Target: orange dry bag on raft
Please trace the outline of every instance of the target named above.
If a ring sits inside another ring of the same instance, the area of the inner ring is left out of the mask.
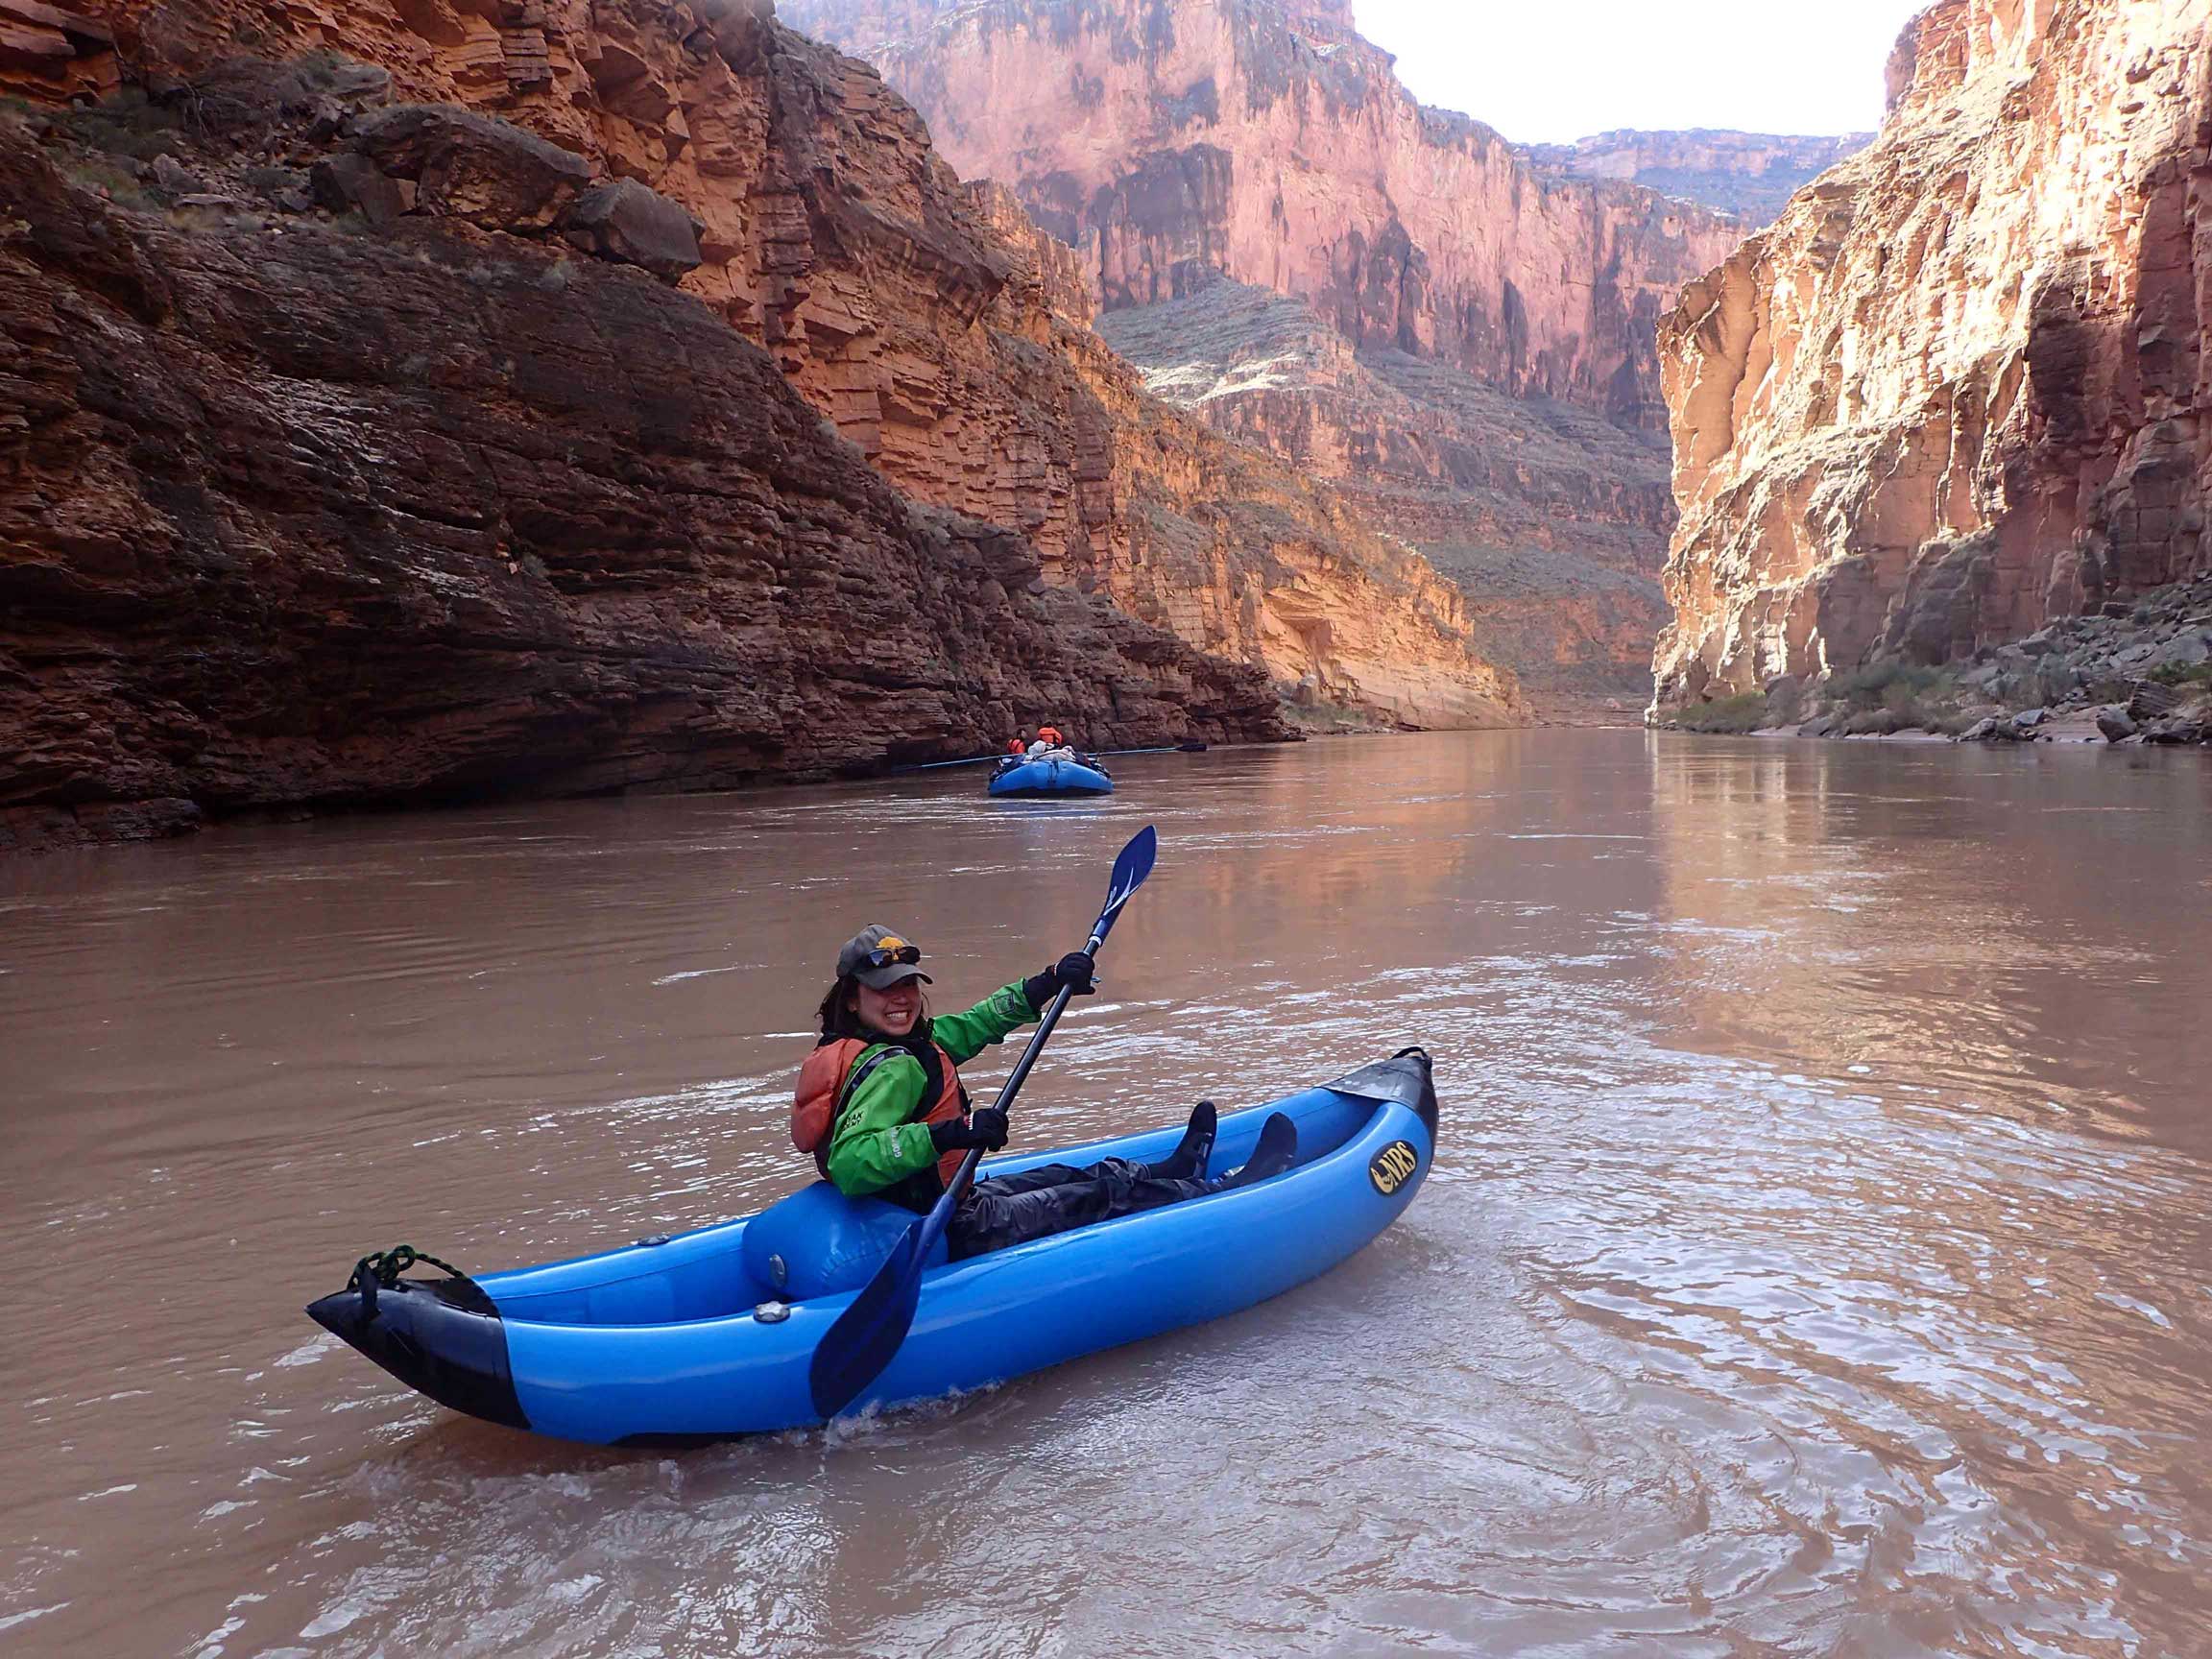
[[[795,1148],[813,1155],[819,1172],[828,1179],[828,1156],[835,1121],[851,1092],[878,1066],[901,1050],[849,1037],[818,1046],[803,1064],[796,1091],[791,1126]],[[952,1057],[938,1046],[945,1085],[936,1101],[907,1119],[931,1125],[965,1117],[965,1094]],[[941,1182],[950,1187],[965,1155],[964,1150],[953,1150],[938,1158],[937,1165]],[[854,1076],[854,1061],[873,1046],[878,1051]]]

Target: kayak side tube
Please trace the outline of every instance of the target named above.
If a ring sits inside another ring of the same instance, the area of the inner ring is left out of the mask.
[[[680,1444],[818,1425],[806,1380],[813,1350],[913,1215],[884,1203],[846,1200],[821,1183],[757,1215],[675,1238],[479,1280],[496,1309],[464,1330],[417,1306],[443,1287],[410,1280],[379,1296],[381,1321],[407,1308],[408,1319],[385,1334],[339,1329],[351,1291],[315,1305],[315,1317],[409,1382],[456,1408],[575,1441]],[[1274,1179],[1100,1223],[926,1272],[914,1325],[896,1358],[852,1409],[897,1406],[983,1387],[1078,1357],[1240,1310],[1313,1278],[1357,1252],[1403,1214],[1425,1179],[1434,1155],[1437,1111],[1427,1056],[1414,1049],[1331,1084],[1222,1119],[1211,1170],[1217,1176],[1248,1158],[1266,1116],[1283,1111],[1299,1124],[1302,1162]],[[784,1301],[759,1278],[758,1265],[814,1237],[827,1219],[850,1257],[839,1289]],[[1111,1155],[1147,1162],[1166,1156],[1181,1135],[1175,1128],[990,1163],[985,1177],[1058,1161],[1081,1166]],[[439,1355],[440,1371],[412,1351]]]

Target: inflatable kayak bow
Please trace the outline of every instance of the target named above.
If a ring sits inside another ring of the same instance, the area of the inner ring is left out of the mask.
[[[405,1382],[460,1412],[562,1438],[593,1443],[681,1444],[817,1424],[807,1376],[815,1346],[917,1217],[887,1201],[848,1199],[820,1181],[755,1215],[577,1260],[469,1279],[411,1280],[398,1275],[419,1257],[406,1248],[363,1260],[346,1289],[313,1303],[308,1315]],[[951,1263],[939,1240],[906,1340],[852,1408],[917,1402],[1004,1381],[1080,1356],[1234,1312],[1294,1287],[1346,1260],[1389,1225],[1408,1205],[1432,1163],[1438,1116],[1427,1054],[1412,1048],[1334,1082],[1222,1118],[1211,1167],[1219,1175],[1247,1158],[1268,1113],[1280,1110],[1297,1120],[1299,1163],[1273,1178]],[[986,1177],[1050,1162],[1165,1158],[1180,1138],[1180,1127],[991,1162]]]
[[[1102,766],[1070,760],[1046,759],[1014,761],[1010,757],[994,775],[989,783],[989,794],[996,798],[1104,795],[1114,792],[1114,781]]]

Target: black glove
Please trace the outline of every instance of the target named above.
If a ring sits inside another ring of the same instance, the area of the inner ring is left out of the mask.
[[[1053,966],[1024,980],[1022,988],[1033,1010],[1041,1014],[1062,987],[1070,987],[1075,996],[1090,995],[1094,989],[1094,964],[1087,952],[1070,952]]]
[[[1004,1148],[1008,1140],[1008,1119],[1005,1112],[996,1107],[974,1109],[966,1120],[952,1119],[931,1125],[930,1133],[933,1145],[940,1154],[957,1149],[977,1148],[992,1152]]]

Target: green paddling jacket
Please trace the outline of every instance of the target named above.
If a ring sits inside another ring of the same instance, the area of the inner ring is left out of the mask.
[[[1002,987],[966,1011],[923,1021],[907,1040],[871,1045],[854,1057],[847,1075],[859,1077],[858,1087],[850,1087],[835,1115],[826,1160],[828,1177],[848,1196],[877,1195],[920,1211],[927,1211],[946,1190],[928,1124],[922,1121],[949,1087],[959,1089],[958,1076],[943,1077],[944,1056],[958,1066],[1040,1017],[1020,981]]]

